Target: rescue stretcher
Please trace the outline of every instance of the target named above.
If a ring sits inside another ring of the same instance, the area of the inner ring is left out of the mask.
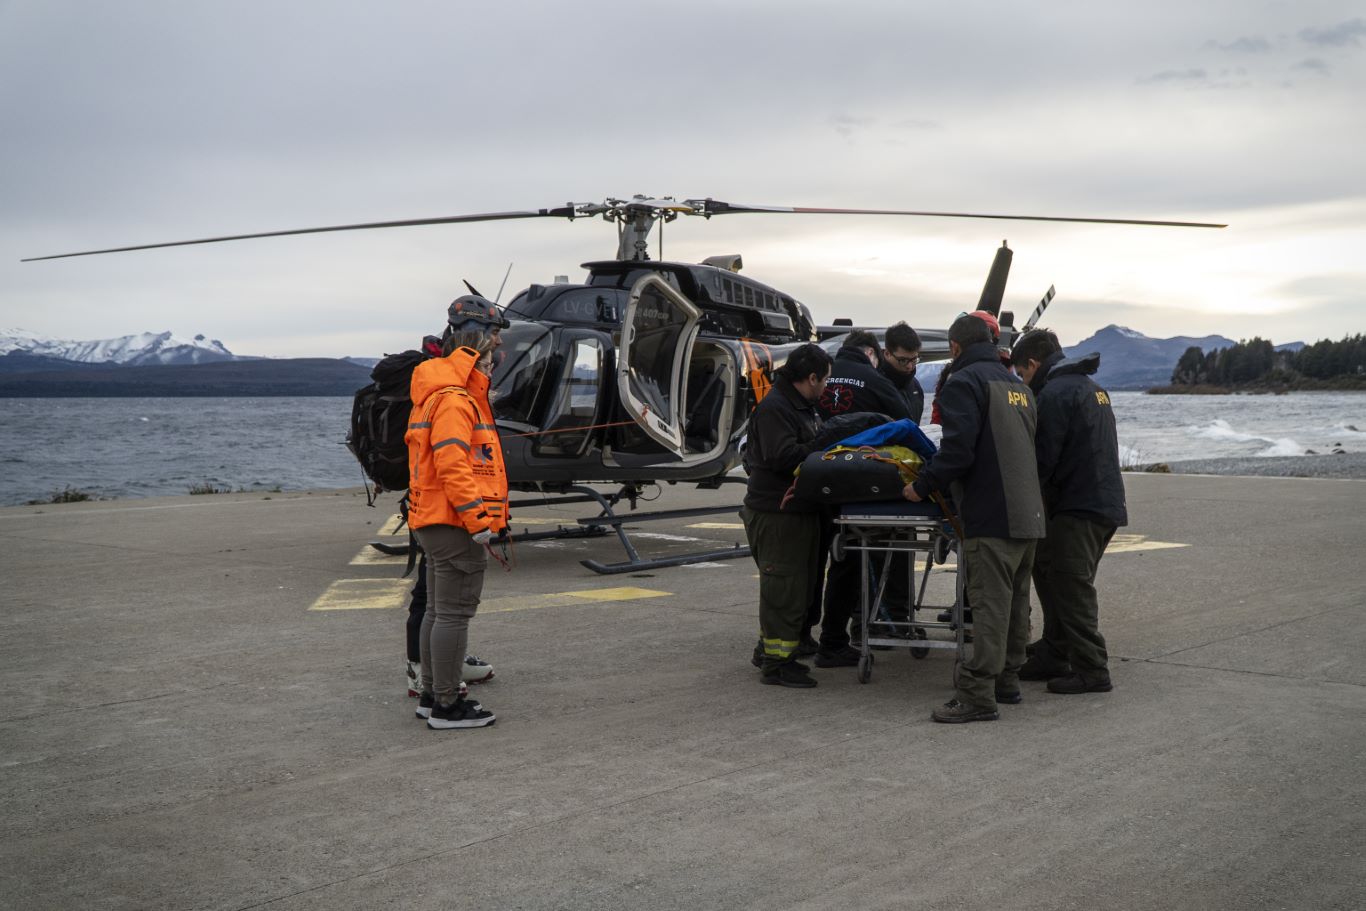
[[[960,543],[950,520],[936,503],[889,502],[853,503],[842,506],[834,520],[836,530],[831,553],[836,560],[857,556],[860,562],[860,608],[863,631],[857,677],[861,684],[871,680],[875,648],[906,648],[914,658],[926,658],[931,649],[952,649],[955,653],[954,671],[963,659],[972,626],[964,622],[964,578],[961,572]],[[894,554],[906,553],[909,618],[904,621],[888,619],[883,603]],[[930,576],[935,566],[955,574],[953,604],[936,606],[924,603]],[[949,638],[930,638],[931,630],[948,631]],[[954,568],[945,566],[951,553],[954,557]],[[937,619],[947,613],[947,620]]]

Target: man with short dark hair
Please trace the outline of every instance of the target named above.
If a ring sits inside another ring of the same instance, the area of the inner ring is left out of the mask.
[[[1028,638],[1030,573],[1037,541],[1044,534],[1045,525],[1035,463],[1035,402],[1029,388],[1002,365],[988,325],[976,316],[964,314],[950,326],[951,373],[939,396],[943,430],[940,450],[904,491],[905,498],[919,503],[935,492],[952,496],[963,525],[960,571],[965,573],[965,590],[973,609],[974,637],[972,653],[959,667],[955,698],[931,714],[936,722],[952,723],[997,720],[997,703],[1017,704],[1022,699],[1017,679]]]
[[[895,324],[886,330],[879,371],[895,388],[905,404],[908,417],[919,425],[924,409],[924,392],[916,376],[916,369],[919,362],[922,344],[917,332],[903,321]]]
[[[1037,550],[1033,578],[1044,619],[1043,633],[1020,672],[1021,680],[1048,680],[1048,691],[1064,694],[1111,691],[1106,643],[1098,628],[1098,599],[1094,583],[1099,561],[1117,528],[1127,524],[1127,507],[1119,457],[1116,425],[1108,393],[1090,378],[1099,367],[1099,353],[1067,359],[1054,332],[1038,329],[1021,337],[1011,353],[1012,367],[1037,395],[1039,416],[1036,443],[1039,476],[1047,518],[1047,536]]]

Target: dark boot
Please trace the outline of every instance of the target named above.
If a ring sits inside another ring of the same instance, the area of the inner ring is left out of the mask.
[[[1049,680],[1053,678],[1066,676],[1072,673],[1072,668],[1065,653],[1047,640],[1041,639],[1032,644],[1032,652],[1020,670],[1019,675],[1020,679],[1034,681]]]
[[[778,666],[774,671],[761,674],[761,682],[767,685],[774,685],[795,688],[811,688],[817,686],[818,682],[810,676],[808,668],[795,662],[789,662]]]
[[[1058,694],[1079,694],[1095,692],[1110,692],[1113,688],[1108,671],[1103,670],[1091,672],[1078,672],[1048,680],[1047,688],[1050,692]]]

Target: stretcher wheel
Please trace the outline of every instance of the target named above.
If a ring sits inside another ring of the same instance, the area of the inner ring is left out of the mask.
[[[858,680],[861,684],[867,684],[871,679],[874,656],[870,653],[860,657],[857,676]]]
[[[923,647],[911,646],[910,653],[913,658],[919,659],[923,659],[927,657],[929,653],[929,647]],[[912,632],[912,638],[919,640],[928,640],[927,631],[923,628],[915,627]]]
[[[832,559],[838,562],[843,560],[845,555],[845,548],[842,534],[836,534],[831,542],[830,551],[830,555]]]
[[[933,557],[933,562],[938,565],[944,564],[953,545],[947,535],[942,535],[935,541]]]

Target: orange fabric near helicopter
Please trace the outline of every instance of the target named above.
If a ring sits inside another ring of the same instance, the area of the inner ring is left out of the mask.
[[[410,473],[408,526],[415,528],[441,524],[462,527],[471,534],[487,529],[497,534],[507,527],[508,484],[500,443],[488,400],[489,378],[477,369],[478,351],[461,347],[447,357],[430,359],[414,368],[411,386],[412,410],[405,439],[408,445]]]

